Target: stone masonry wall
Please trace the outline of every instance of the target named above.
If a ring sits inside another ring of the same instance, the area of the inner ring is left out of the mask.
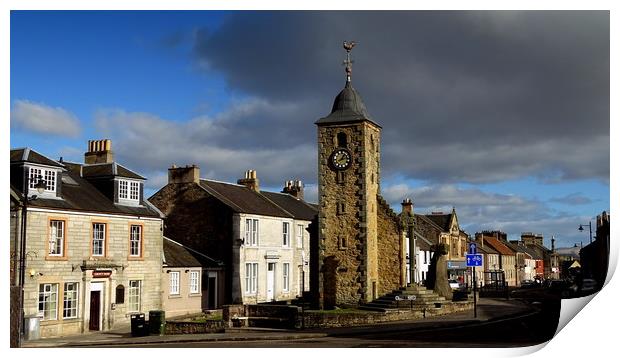
[[[363,299],[366,288],[366,253],[365,240],[366,214],[359,208],[365,205],[365,199],[361,194],[359,188],[363,179],[359,172],[362,167],[360,161],[362,148],[354,143],[360,143],[362,134],[359,127],[351,126],[343,127],[319,127],[319,239],[319,267],[321,278],[319,284],[319,289],[326,306],[341,305],[356,305]],[[337,133],[343,133],[347,136],[348,148],[352,156],[352,164],[344,173],[344,178],[340,183],[337,177],[338,172],[332,169],[329,163],[330,156],[337,146]],[[338,205],[344,205],[344,210],[339,210]]]
[[[233,244],[232,240],[233,214],[231,210],[216,199],[212,197],[196,183],[186,183],[182,184],[168,184],[161,189],[148,200],[166,215],[164,235],[191,248],[207,254],[211,258],[225,262],[225,271],[231,274],[233,265],[232,250]],[[225,303],[232,302],[232,293],[231,280],[226,279],[225,284]]]
[[[40,323],[42,338],[82,333],[88,330],[90,315],[90,287],[96,282],[102,285],[100,325],[101,330],[109,330],[121,324],[128,324],[130,320],[130,313],[128,309],[129,280],[141,280],[140,311],[145,312],[161,309],[162,219],[147,219],[67,213],[68,212],[28,212],[27,243],[27,254],[24,312],[26,316],[34,316],[38,315],[39,285],[44,284],[57,285],[56,308],[56,319],[44,320]],[[48,257],[49,225],[50,220],[63,220],[65,224],[65,254],[61,257]],[[76,318],[63,318],[64,284],[68,282],[78,282],[78,313]],[[102,257],[92,257],[91,252],[92,225],[94,222],[106,224],[106,255]],[[142,256],[137,258],[129,257],[129,232],[131,224],[142,225]],[[116,285],[123,285],[125,289],[125,303],[112,305],[116,300]],[[111,271],[110,277],[93,278],[93,269],[99,267],[105,271]],[[83,269],[84,263],[89,267]]]
[[[368,122],[318,128],[319,150],[319,267],[320,276],[319,290],[326,305],[356,305],[362,302],[368,302],[380,296],[379,291],[384,291],[380,287],[379,254],[381,243],[378,242],[377,196],[379,192],[380,172],[380,128]],[[336,138],[340,132],[347,136],[347,147],[352,157],[352,165],[343,172],[344,178],[338,178],[338,171],[332,169],[329,163],[330,156],[339,145]]]
[[[378,215],[377,219],[378,225],[378,248],[377,252],[379,280],[378,295],[382,296],[396,289],[405,285],[403,278],[405,273],[405,256],[404,237],[400,229],[397,216],[392,210],[387,202],[379,196],[377,200]]]

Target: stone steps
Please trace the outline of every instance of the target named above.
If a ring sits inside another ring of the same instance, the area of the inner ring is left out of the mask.
[[[383,312],[401,309],[412,308],[418,310],[429,310],[441,309],[441,306],[447,302],[445,298],[439,295],[434,292],[423,287],[413,286],[408,287],[403,287],[399,290],[395,290],[379,298],[359,306],[360,309]],[[404,298],[411,295],[415,295],[417,299],[410,301],[405,299],[401,300],[396,300],[397,296]]]

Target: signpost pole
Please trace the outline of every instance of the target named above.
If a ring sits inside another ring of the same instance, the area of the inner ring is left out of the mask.
[[[474,303],[474,318],[477,318],[477,306],[476,289],[477,285],[476,274],[476,267],[474,266],[472,266],[473,274],[473,289],[474,299],[473,297]]]

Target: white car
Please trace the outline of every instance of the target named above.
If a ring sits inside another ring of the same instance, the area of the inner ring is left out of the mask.
[[[450,287],[454,290],[457,290],[461,288],[461,286],[459,282],[456,280],[453,279],[449,280],[449,282]]]

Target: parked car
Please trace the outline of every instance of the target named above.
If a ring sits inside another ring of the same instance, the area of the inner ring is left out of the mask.
[[[574,296],[577,292],[577,285],[567,281],[561,280],[549,280],[546,288],[549,293],[560,296],[560,298],[569,298]]]
[[[596,292],[597,288],[597,284],[596,280],[592,279],[583,279],[579,290],[580,294],[584,295],[588,295],[593,293]]]
[[[533,288],[538,287],[538,284],[532,280],[523,280],[521,283],[520,287],[523,288]]]
[[[453,279],[449,280],[449,282],[450,287],[454,290],[457,290],[461,288],[461,284],[456,280]]]

